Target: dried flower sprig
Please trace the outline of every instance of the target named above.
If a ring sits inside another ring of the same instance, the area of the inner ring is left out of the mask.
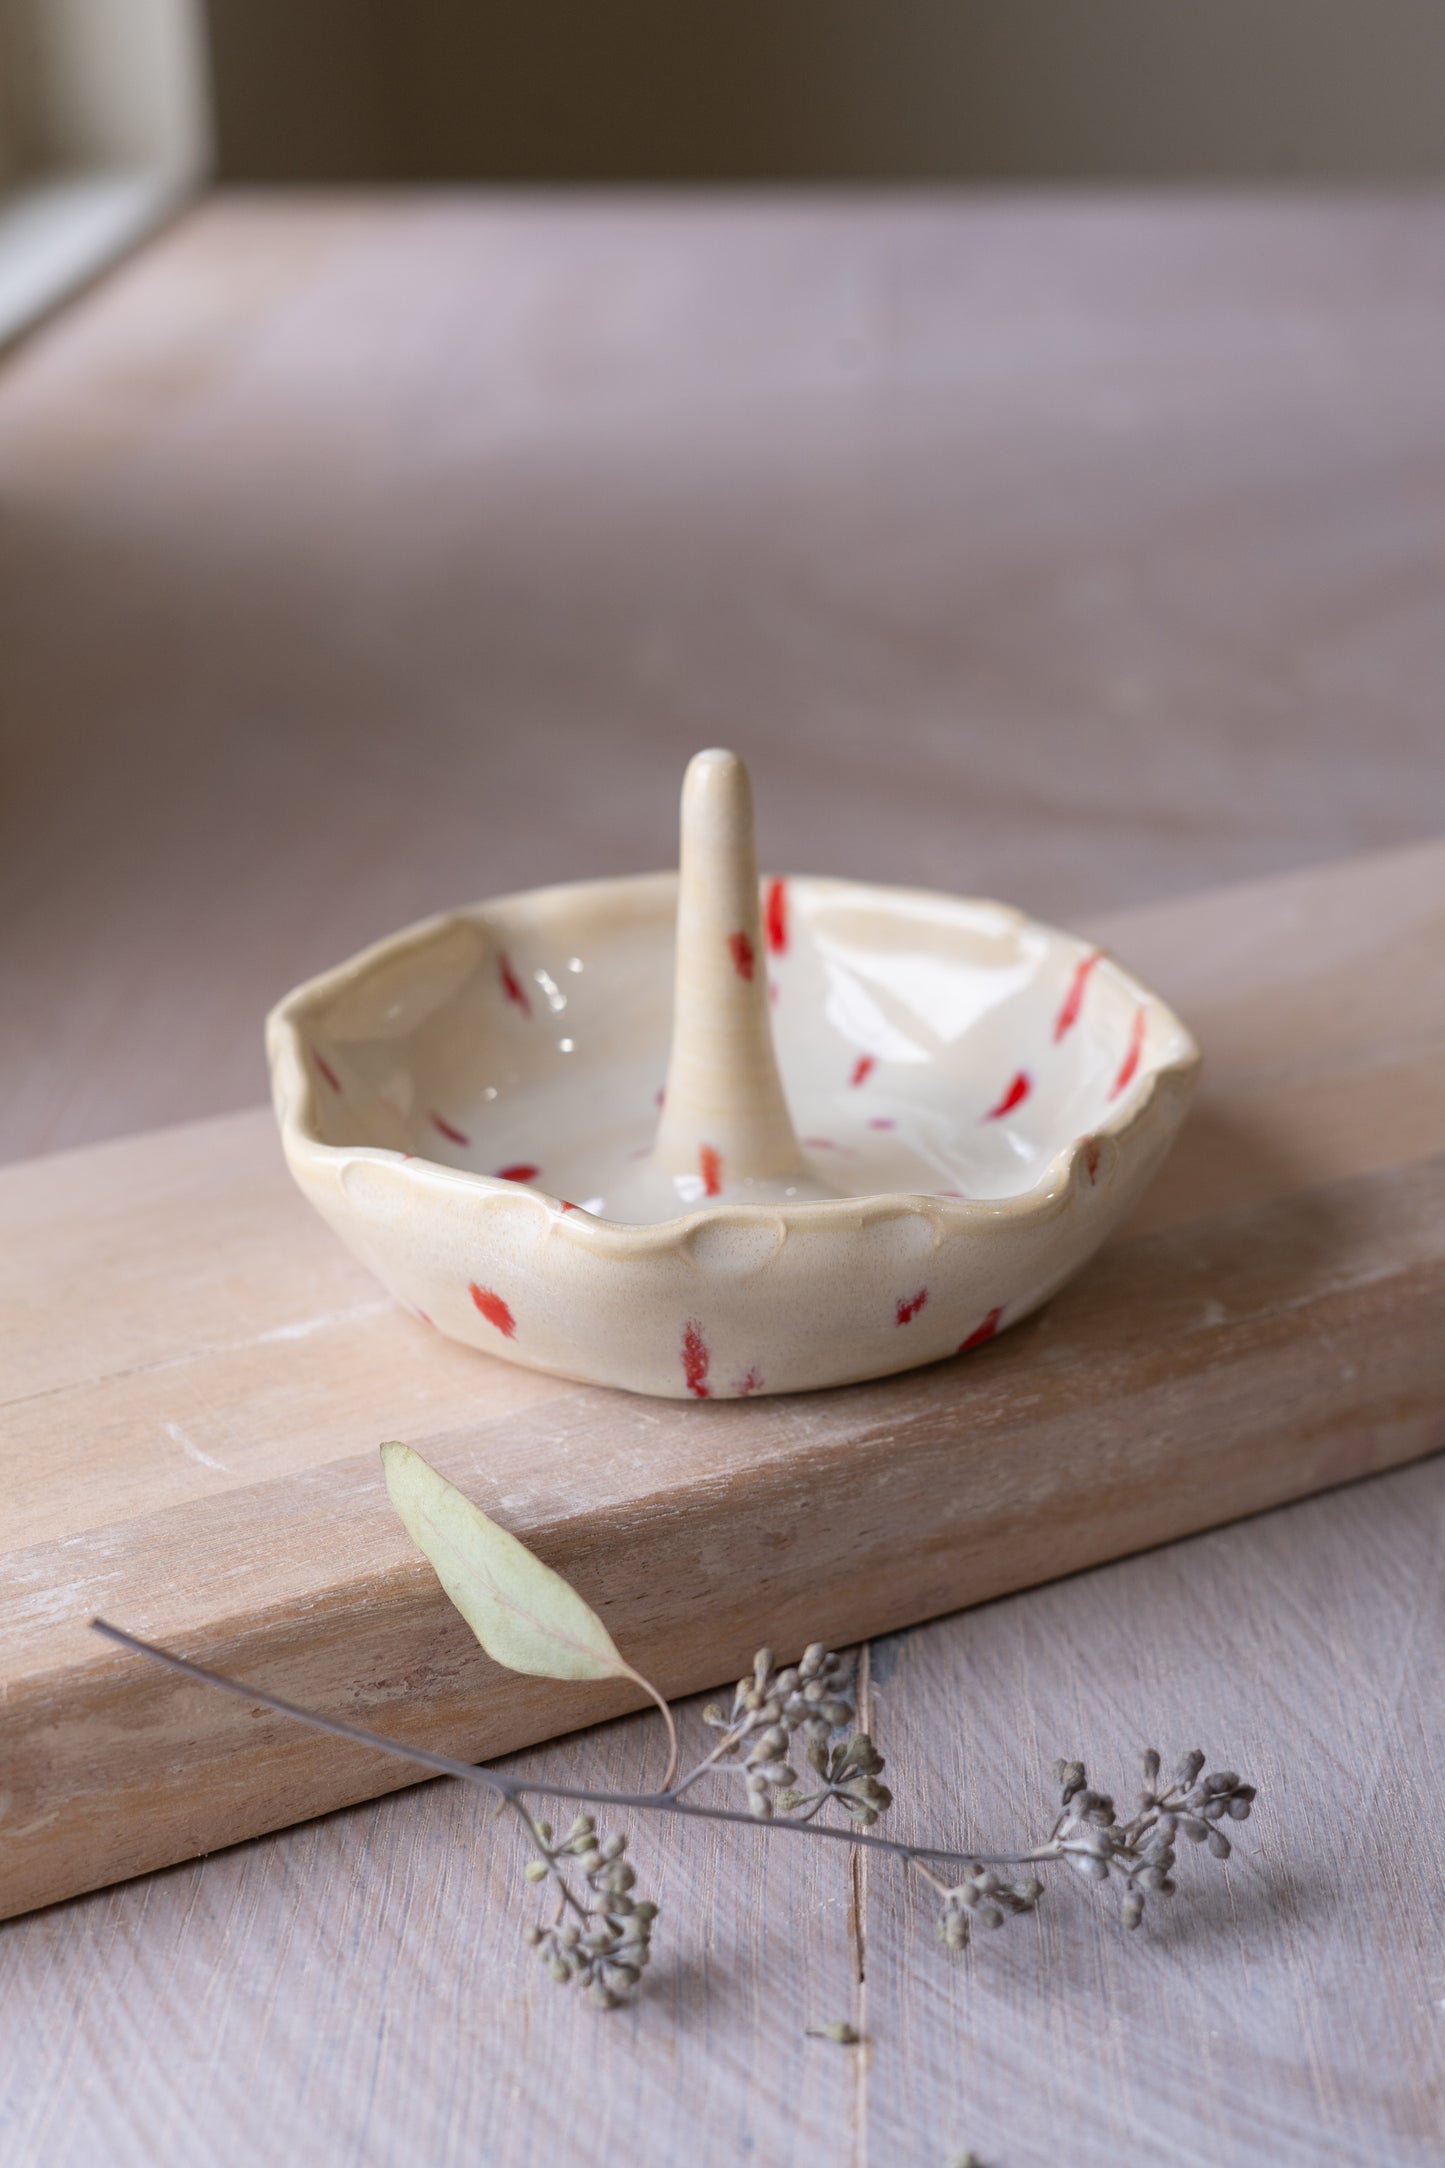
[[[1085,1879],[1100,1884],[1113,1877],[1123,1882],[1122,1923],[1131,1930],[1141,1924],[1148,1894],[1174,1894],[1175,1838],[1180,1831],[1221,1860],[1231,1856],[1230,1840],[1215,1826],[1221,1819],[1248,1820],[1257,1791],[1231,1770],[1201,1776],[1206,1756],[1197,1748],[1181,1757],[1172,1780],[1160,1789],[1161,1756],[1152,1747],[1144,1754],[1144,1784],[1133,1819],[1120,1822],[1111,1796],[1091,1790],[1083,1762],[1060,1760],[1053,1771],[1061,1792],[1061,1810],[1046,1843],[1009,1863],[1065,1861]],[[936,1925],[939,1938],[952,1950],[967,1946],[971,1924],[996,1929],[1010,1916],[1035,1909],[1043,1887],[1037,1878],[1002,1881],[992,1867],[975,1865],[957,1885],[948,1886],[921,1861],[914,1865],[945,1899]]]
[[[599,1837],[593,1814],[581,1812],[561,1839],[523,1803],[525,1796],[781,1830],[885,1853],[912,1867],[942,1900],[936,1932],[947,1949],[964,1948],[974,1925],[992,1928],[1036,1907],[1044,1886],[1035,1873],[1013,1878],[998,1871],[1063,1862],[1089,1882],[1121,1884],[1123,1924],[1138,1927],[1149,1895],[1173,1893],[1176,1838],[1180,1832],[1221,1860],[1231,1852],[1220,1822],[1248,1819],[1256,1792],[1232,1770],[1205,1775],[1202,1751],[1188,1752],[1162,1787],[1158,1752],[1149,1749],[1135,1814],[1121,1822],[1111,1797],[1090,1788],[1082,1761],[1059,1761],[1060,1808],[1047,1838],[1035,1847],[998,1853],[887,1838],[873,1833],[893,1794],[880,1780],[885,1761],[866,1730],[858,1730],[849,1659],[817,1643],[783,1668],[765,1648],[736,1687],[730,1709],[709,1704],[703,1721],[720,1736],[698,1763],[678,1778],[678,1726],[664,1697],[620,1656],[604,1625],[566,1581],[468,1501],[408,1447],[382,1447],[389,1491],[413,1537],[488,1654],[511,1668],[537,1676],[630,1679],[660,1707],[668,1730],[667,1768],[660,1791],[627,1794],[563,1785],[458,1761],[310,1710],[201,1666],[98,1619],[94,1628],[126,1648],[310,1727],[483,1787],[520,1818],[534,1851],[524,1876],[556,1898],[553,1916],[526,1929],[526,1938],[559,1984],[579,1984],[598,2007],[612,2008],[632,1995],[648,1962],[657,1904],[637,1898],[625,1831]],[[684,1796],[706,1776],[743,1779],[745,1807],[729,1807]],[[795,1766],[801,1757],[817,1781],[807,1786]]]
[[[704,1708],[703,1721],[724,1734],[712,1752],[672,1789],[675,1798],[710,1769],[731,1766],[746,1777],[748,1811],[758,1820],[770,1820],[778,1809],[805,1822],[833,1798],[862,1828],[870,1828],[892,1802],[892,1794],[875,1780],[885,1763],[866,1733],[858,1733],[842,1745],[831,1745],[834,1733],[853,1724],[852,1673],[848,1660],[816,1643],[807,1647],[797,1666],[777,1670],[770,1649],[757,1652],[751,1677],[738,1681],[730,1714],[713,1703]],[[801,1736],[806,1762],[822,1781],[818,1790],[799,1792],[799,1774],[786,1758]]]
[[[552,1879],[558,1891],[558,1912],[550,1925],[533,1925],[526,1930],[525,1940],[536,1949],[558,1984],[580,1983],[597,2006],[609,2009],[632,1994],[650,1957],[651,1928],[658,1909],[655,1903],[633,1898],[635,1872],[624,1857],[628,1840],[623,1833],[599,1838],[592,1815],[578,1815],[563,1840],[554,1843],[551,1823],[533,1820],[523,1811],[539,1856],[529,1863],[524,1874],[531,1883]],[[562,1861],[574,1861],[587,1889],[584,1900],[564,1871]]]

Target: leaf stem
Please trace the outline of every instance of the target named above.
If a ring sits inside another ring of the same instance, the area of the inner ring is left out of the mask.
[[[668,1738],[668,1756],[660,1789],[661,1793],[669,1793],[673,1787],[679,1756],[679,1741],[674,1715],[669,1703],[651,1682],[630,1666],[624,1666],[625,1672],[655,1703],[663,1718]]]

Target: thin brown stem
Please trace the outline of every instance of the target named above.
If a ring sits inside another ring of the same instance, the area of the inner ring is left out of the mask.
[[[534,1818],[516,1794],[503,1794],[504,1803],[512,1808],[522,1820],[539,1858],[545,1863],[550,1877],[556,1883],[559,1895],[558,1919],[562,1919],[568,1906],[585,1922],[587,1916],[585,1907],[581,1904],[570,1887],[549,1844],[542,1834]]]
[[[795,1810],[792,1818],[796,1823],[803,1824],[811,1822],[832,1795],[825,1791],[807,1797],[799,1806],[806,1805],[808,1811]]]
[[[529,1795],[733,1824],[767,1832],[788,1831],[818,1841],[833,1841],[907,1860],[927,1858],[965,1865],[1009,1865],[1027,1863],[1043,1855],[1033,1850],[996,1855],[929,1844],[906,1844],[832,1824],[804,1823],[780,1816],[761,1821],[750,1812],[684,1802],[667,1793],[631,1794],[555,1784],[529,1777],[515,1778],[324,1715],[189,1660],[95,1617],[91,1627],[118,1645],[202,1683],[268,1709],[302,1725],[486,1789],[509,1803]]]
[[[741,1744],[747,1735],[748,1726],[744,1725],[731,1729],[704,1759],[683,1777],[671,1786],[669,1796],[675,1800],[680,1798],[699,1779],[722,1761],[726,1754]]]

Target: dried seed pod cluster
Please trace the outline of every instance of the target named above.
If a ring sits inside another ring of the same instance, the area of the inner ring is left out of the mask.
[[[1144,1756],[1144,1783],[1133,1818],[1121,1822],[1112,1797],[1091,1788],[1083,1761],[1060,1759],[1054,1768],[1062,1805],[1046,1843],[1002,1862],[974,1864],[959,1883],[949,1887],[919,1859],[913,1863],[944,1900],[937,1921],[937,1936],[950,1950],[966,1947],[973,1924],[997,1929],[1009,1916],[1033,1910],[1043,1889],[1037,1879],[1006,1881],[995,1872],[997,1865],[1064,1861],[1087,1882],[1120,1881],[1123,1889],[1121,1921],[1130,1930],[1140,1925],[1148,1896],[1174,1894],[1175,1841],[1180,1831],[1221,1860],[1230,1857],[1230,1842],[1217,1825],[1222,1819],[1246,1820],[1256,1794],[1233,1770],[1201,1775],[1206,1757],[1197,1749],[1181,1757],[1172,1779],[1160,1788],[1161,1756],[1151,1747]]]
[[[819,1789],[806,1793],[790,1792],[780,1796],[779,1804],[791,1813],[811,1813],[832,1799],[863,1829],[871,1828],[892,1803],[892,1792],[877,1778],[885,1763],[867,1733],[858,1733],[846,1742],[830,1748],[826,1741],[813,1741],[807,1748],[808,1764],[823,1781]]]
[[[885,1763],[866,1732],[855,1733],[844,1745],[830,1745],[835,1731],[853,1724],[855,1713],[851,1666],[846,1659],[816,1643],[808,1647],[797,1665],[776,1669],[770,1649],[757,1651],[752,1674],[737,1683],[730,1712],[711,1704],[704,1712],[704,1721],[724,1735],[698,1771],[730,1761],[744,1772],[749,1810],[757,1819],[770,1819],[776,1811],[808,1820],[832,1799],[862,1827],[870,1827],[891,1803],[892,1793],[876,1780]],[[822,1781],[817,1789],[801,1790],[799,1775],[790,1758],[800,1737],[808,1765]]]
[[[657,1905],[633,1899],[634,1871],[624,1857],[628,1839],[621,1833],[598,1839],[594,1818],[580,1814],[561,1842],[554,1843],[551,1824],[543,1821],[530,1824],[538,1853],[524,1871],[529,1882],[554,1881],[559,1897],[557,1914],[551,1924],[530,1926],[525,1935],[558,1983],[584,1985],[590,2000],[601,2008],[612,2008],[632,1994],[650,1957],[650,1938]],[[574,1888],[562,1866],[563,1861],[574,1863],[587,1889],[585,1898]]]
[[[1129,1929],[1140,1925],[1148,1895],[1173,1895],[1177,1835],[1205,1844],[1212,1857],[1228,1859],[1231,1843],[1216,1824],[1225,1819],[1247,1820],[1256,1794],[1233,1770],[1202,1775],[1206,1756],[1196,1748],[1180,1758],[1172,1779],[1160,1786],[1161,1756],[1151,1747],[1144,1756],[1144,1787],[1139,1794],[1135,1816],[1125,1823],[1118,1819],[1112,1798],[1090,1789],[1082,1762],[1060,1762],[1056,1767],[1063,1811],[1053,1833],[1061,1855],[1087,1879],[1102,1882],[1117,1874],[1125,1884],[1122,1920]]]
[[[1007,1917],[1035,1909],[1043,1885],[1034,1877],[1018,1880],[1004,1880],[991,1868],[975,1865],[960,1882],[944,1892],[944,1904],[937,1921],[936,1934],[948,1949],[957,1950],[967,1947],[973,1925],[989,1929],[1001,1928]]]

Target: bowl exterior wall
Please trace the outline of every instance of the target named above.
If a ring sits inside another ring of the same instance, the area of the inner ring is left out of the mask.
[[[1143,1064],[1127,1105],[1102,1110],[1098,1130],[1064,1142],[1028,1192],[996,1201],[898,1193],[802,1204],[708,1206],[659,1225],[630,1226],[595,1218],[533,1188],[366,1142],[322,1141],[306,1038],[313,1019],[341,1001],[365,1006],[369,980],[445,952],[457,921],[408,932],[286,999],[268,1027],[276,1108],[289,1165],[305,1196],[402,1305],[447,1336],[513,1363],[651,1395],[707,1401],[824,1388],[879,1377],[974,1349],[1031,1312],[1080,1268],[1132,1208],[1174,1140],[1194,1089],[1198,1055],[1182,1026],[1148,991],[1128,981],[1151,1012],[1149,1039],[1167,1050],[1155,1067]]]
[[[972,1350],[1032,1311],[1080,1268],[1130,1210],[1174,1140],[1193,1092],[1199,1054],[1176,1016],[1112,960],[999,905],[835,882],[789,882],[801,927],[815,930],[787,956],[784,1016],[817,1015],[800,1044],[811,1050],[840,983],[824,961],[842,929],[863,928],[864,948],[936,967],[956,952],[968,986],[986,964],[1015,987],[1031,974],[1041,993],[1030,1014],[1035,1039],[1076,1049],[1084,1077],[1114,1073],[1122,1030],[1129,1034],[1118,1082],[1057,1105],[1054,1130],[1019,1131],[1021,1186],[1005,1196],[888,1192],[794,1203],[720,1203],[644,1226],[594,1216],[533,1184],[428,1157],[397,1122],[430,1077],[407,1070],[407,1058],[463,1066],[480,1043],[535,1046],[533,999],[516,979],[510,956],[566,951],[603,928],[618,945],[639,1025],[652,1002],[676,891],[671,879],[657,876],[530,892],[408,929],[287,997],[268,1022],[274,1101],[288,1163],[305,1196],[403,1306],[451,1338],[520,1365],[658,1396],[707,1401],[824,1388],[886,1375]],[[368,1049],[377,1068],[359,1104],[344,1092],[317,1034],[334,1048]],[[1078,1019],[1084,986],[1107,1030],[1091,1049]],[[988,1040],[1002,1009],[984,1000],[981,1042],[996,1073],[1005,1047]],[[490,1024],[476,997],[478,965],[493,988]],[[538,965],[534,982],[556,998],[555,981]]]

